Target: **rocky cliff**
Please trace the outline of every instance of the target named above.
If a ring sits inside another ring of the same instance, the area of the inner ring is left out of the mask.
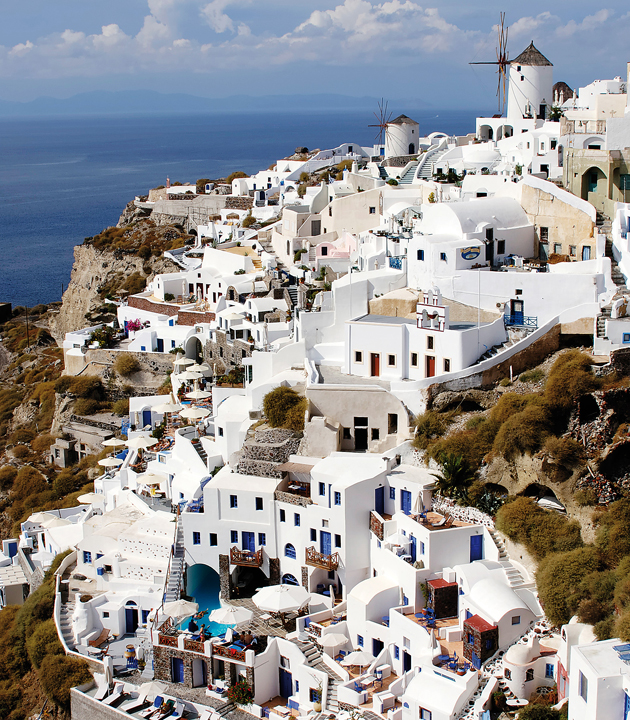
[[[158,273],[176,272],[181,269],[170,261],[162,257],[151,257],[146,260],[134,255],[123,254],[119,251],[100,250],[91,245],[76,246],[74,252],[74,262],[70,283],[62,298],[62,304],[59,313],[50,317],[50,332],[58,344],[62,343],[65,333],[95,324],[94,316],[108,301],[102,294],[105,288],[119,288],[124,285],[126,280],[136,273],[149,281]]]

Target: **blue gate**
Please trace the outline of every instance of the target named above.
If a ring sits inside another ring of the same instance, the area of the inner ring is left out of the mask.
[[[255,536],[254,532],[248,532],[242,531],[242,549],[251,552],[255,552]]]
[[[411,515],[411,492],[406,490],[401,490],[401,511],[407,515]]]
[[[475,535],[470,537],[470,562],[483,559],[483,535]]]
[[[279,689],[280,696],[286,699],[293,695],[293,691],[292,674],[283,668],[279,668],[279,679],[280,691]]]
[[[174,657],[171,657],[171,678],[173,683],[184,683],[184,670],[183,659]]]

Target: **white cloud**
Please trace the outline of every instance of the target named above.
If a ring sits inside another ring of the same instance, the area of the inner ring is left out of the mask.
[[[29,40],[24,43],[20,43],[13,46],[9,53],[10,56],[22,56],[30,52],[34,48],[34,44]]]
[[[556,29],[556,34],[561,37],[569,37],[580,31],[587,31],[592,30],[605,23],[613,14],[613,10],[603,9],[596,13],[585,17],[581,23],[577,23],[571,19],[567,24]]]
[[[234,24],[232,20],[224,11],[230,3],[230,0],[213,0],[201,9],[201,14],[206,20],[209,26],[217,33],[221,33],[234,30]]]
[[[509,36],[511,37],[523,35],[528,35],[542,26],[546,26],[555,21],[560,20],[547,11],[533,17],[522,17],[509,26]]]

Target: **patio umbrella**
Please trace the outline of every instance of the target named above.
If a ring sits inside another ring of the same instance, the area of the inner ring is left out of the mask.
[[[88,492],[90,493],[85,493],[77,497],[78,502],[84,504],[94,504],[98,502],[104,501],[104,495],[92,492]]]
[[[110,655],[106,655],[103,659],[104,673],[104,680],[106,685],[111,688],[113,684],[113,659]]]
[[[158,681],[152,681],[141,684],[138,689],[139,696],[145,698],[150,697],[154,697],[164,692],[168,688],[165,684]]]
[[[110,468],[117,467],[123,464],[123,460],[116,458],[111,457],[107,457],[98,461],[99,465]]]
[[[170,402],[166,402],[156,406],[153,408],[156,412],[163,413],[179,412],[182,408],[181,404]]]
[[[338,648],[346,644],[350,640],[346,636],[340,633],[330,633],[320,637],[322,638],[318,641],[321,646],[325,648]]]
[[[120,447],[125,445],[125,441],[118,438],[112,437],[102,442],[101,445],[108,447]]]
[[[211,413],[208,409],[197,407],[192,407],[181,411],[180,416],[181,417],[189,419],[200,419],[208,417]]]
[[[70,521],[63,518],[57,517],[52,517],[49,519],[45,520],[41,523],[43,527],[48,528],[46,529],[68,526],[72,524]]]
[[[422,494],[423,493],[419,492],[416,497],[416,499],[413,508],[413,514],[418,515],[424,511],[424,507],[423,503]]]
[[[125,444],[128,448],[137,450],[149,448],[158,443],[158,439],[143,435],[142,436],[138,436],[126,441]]]
[[[48,512],[38,512],[32,515],[27,520],[34,523],[42,523],[45,521],[50,519],[55,516]]]
[[[228,625],[241,625],[250,622],[253,617],[253,612],[243,607],[228,605],[214,610],[209,614],[208,619],[213,622]]]
[[[141,482],[148,485],[161,483],[166,480],[166,476],[157,474],[151,471],[149,471],[138,475],[136,479]]]
[[[360,650],[349,653],[341,662],[342,665],[347,666],[357,666],[361,667],[371,664],[375,659],[373,655],[363,650]]]
[[[201,378],[202,374],[198,372],[186,371],[179,373],[179,377],[185,380],[197,380]]]
[[[195,360],[185,357],[180,357],[182,358],[178,358],[173,361],[173,365],[181,366],[184,367],[186,366],[195,364]]]
[[[310,598],[310,593],[304,588],[300,586],[283,584],[281,585],[274,585],[262,588],[251,598],[259,609],[268,612],[285,613],[300,609]]]
[[[187,369],[187,371],[192,372],[197,372],[202,373],[210,370],[210,367],[206,364],[199,364],[195,363],[194,365],[190,365]]]
[[[410,541],[408,537],[399,532],[397,532],[385,538],[385,542],[387,543],[404,546],[408,545]]]
[[[172,618],[181,619],[191,616],[198,612],[199,608],[198,604],[187,600],[180,599],[172,602],[165,603],[163,607],[163,611]]]
[[[190,392],[186,393],[186,397],[195,400],[206,399],[211,397],[212,393],[208,391],[197,390]]]

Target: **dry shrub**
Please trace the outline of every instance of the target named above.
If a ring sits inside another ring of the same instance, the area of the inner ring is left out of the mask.
[[[40,454],[47,453],[49,450],[51,445],[53,445],[56,439],[54,435],[48,434],[43,434],[35,437],[31,443],[31,447],[33,451]]]
[[[34,468],[29,466],[24,466],[18,472],[12,487],[12,492],[15,497],[19,499],[23,499],[31,495],[44,492],[48,487],[44,476]]]
[[[593,374],[591,366],[592,360],[586,355],[577,350],[570,350],[559,357],[554,364],[549,374],[545,389],[545,400],[551,407],[564,411],[568,411],[576,398],[597,389],[599,383]]]
[[[413,446],[419,449],[426,449],[431,441],[435,440],[443,436],[447,429],[450,423],[450,415],[445,415],[431,410],[427,410],[415,419],[416,432],[413,442]]]
[[[305,409],[305,398],[301,397],[294,389],[284,386],[279,386],[266,394],[263,400],[263,409],[268,422],[271,427],[287,427],[287,421],[295,422],[299,411],[303,416]],[[302,419],[302,429],[303,427],[303,417]]]
[[[510,417],[502,424],[494,440],[493,449],[509,460],[514,459],[518,454],[532,453],[538,450],[549,432],[551,424],[549,410],[543,405],[530,402],[522,411]]]
[[[10,465],[5,465],[0,468],[0,489],[6,489],[12,486],[15,479],[17,475],[17,469]]]
[[[33,440],[35,436],[35,432],[32,430],[24,428],[19,428],[10,436],[9,441],[14,444],[23,443],[29,443]]]
[[[124,398],[126,399],[121,399],[115,402],[113,406],[113,413],[119,416],[126,416],[129,412],[129,398]]]
[[[503,423],[509,419],[514,415],[523,411],[528,404],[539,396],[535,394],[527,394],[505,393],[491,410],[490,419],[499,423]]]
[[[14,447],[12,453],[16,459],[23,460],[29,456],[30,452],[29,448],[25,445],[19,445]]]
[[[79,398],[76,402],[74,406],[74,414],[81,416],[87,416],[95,414],[99,411],[101,404],[97,400],[84,398]]]
[[[571,438],[558,438],[553,436],[548,438],[545,443],[544,449],[553,459],[558,464],[570,469],[584,462],[586,456],[584,448],[580,443]]]
[[[124,353],[118,356],[114,364],[114,370],[120,375],[126,377],[140,370],[140,364],[138,360],[134,355],[128,353]]]

